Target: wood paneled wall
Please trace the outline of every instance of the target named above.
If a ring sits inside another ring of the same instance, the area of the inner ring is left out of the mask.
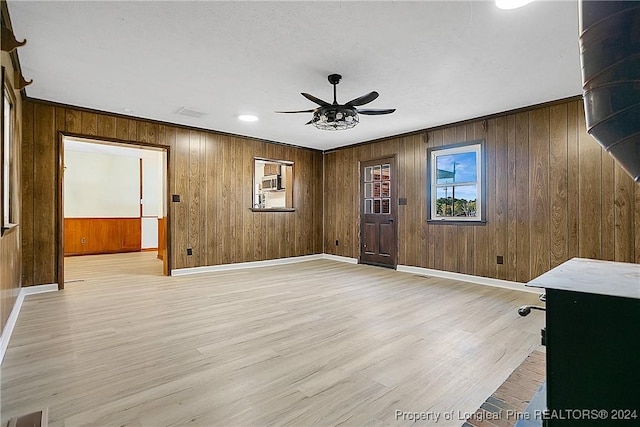
[[[399,264],[525,282],[572,257],[580,257],[640,263],[640,188],[586,132],[582,101],[576,100],[491,118],[484,129],[481,121],[350,147],[325,154],[325,180],[324,203],[325,227],[325,252],[355,258],[359,257],[359,161],[397,154],[398,163],[399,197],[407,197],[407,205],[398,207]],[[487,224],[479,226],[426,224],[426,160],[428,148],[477,139],[486,139],[487,175]],[[495,261],[499,254],[505,258],[501,266]]]
[[[101,254],[141,251],[142,229],[142,218],[64,218],[64,255],[78,255]]]
[[[22,229],[20,224],[0,236],[0,332],[4,331],[4,327],[17,299],[21,284],[20,279],[21,257],[20,244]],[[12,210],[19,219],[22,206],[20,190],[20,166],[21,153],[20,144],[22,128],[22,99],[19,91],[14,91],[16,99],[15,110],[15,117],[16,121],[14,130],[13,159],[14,165],[12,171],[13,176],[11,192],[12,196]],[[7,78],[14,89],[17,80],[11,56],[3,50],[0,54],[0,63],[4,67]],[[1,9],[3,21],[9,24],[6,2],[2,1]]]
[[[94,112],[29,100],[24,105],[23,161],[22,165],[24,209],[22,219],[25,228],[23,234],[23,284],[28,285],[57,282],[57,238],[56,224],[57,160],[58,133],[63,132],[99,138],[111,138],[126,141],[158,144],[169,147],[169,193],[181,195],[181,203],[170,203],[169,230],[172,269],[262,260],[322,253],[322,152],[297,148],[246,138]],[[294,192],[294,212],[251,212],[253,156],[295,161]],[[187,248],[193,248],[193,255],[187,257]]]

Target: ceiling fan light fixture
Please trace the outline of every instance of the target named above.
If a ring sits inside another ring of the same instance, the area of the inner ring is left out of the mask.
[[[382,115],[394,113],[396,109],[358,109],[357,107],[372,102],[379,96],[378,92],[374,91],[354,99],[344,104],[338,104],[336,97],[336,86],[340,81],[342,76],[338,74],[330,74],[328,78],[329,83],[333,85],[333,103],[329,103],[310,94],[302,92],[301,95],[318,105],[315,109],[291,111],[276,111],[276,113],[313,113],[313,118],[304,125],[313,124],[317,129],[324,130],[345,130],[355,127],[359,122],[359,118],[358,114],[371,115]]]
[[[314,113],[312,124],[317,128],[323,130],[345,130],[355,127],[359,122],[358,114],[355,109],[341,107],[341,106],[336,107],[330,106],[332,107],[324,107],[315,112]]]

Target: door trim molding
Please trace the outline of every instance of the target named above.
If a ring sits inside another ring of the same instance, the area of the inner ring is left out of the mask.
[[[167,272],[168,276],[173,263],[171,247],[171,182],[173,172],[171,166],[171,146],[145,142],[129,140],[123,140],[115,138],[93,135],[80,134],[61,130],[58,130],[58,134],[56,150],[56,155],[58,163],[56,170],[56,197],[55,202],[56,218],[55,231],[57,239],[56,246],[56,251],[57,267],[56,265],[58,290],[64,290],[64,202],[63,198],[64,190],[64,138],[79,138],[96,143],[105,142],[125,146],[134,146],[138,148],[158,149],[166,153],[166,164],[163,166],[166,173],[165,204],[166,213],[164,217],[166,221],[166,256]]]
[[[398,237],[399,233],[398,220],[399,216],[398,211],[399,204],[398,181],[394,176],[398,174],[398,168],[397,153],[393,153],[378,157],[358,160],[358,196],[359,200],[358,225],[358,242],[359,244],[357,260],[359,264],[370,265],[376,265],[390,268],[397,269],[399,257],[399,246]],[[391,183],[391,198],[392,216],[395,227],[395,261],[393,266],[362,262],[362,218],[364,209],[362,181],[361,173],[364,163],[381,161],[386,159],[392,159],[392,169],[393,173]]]

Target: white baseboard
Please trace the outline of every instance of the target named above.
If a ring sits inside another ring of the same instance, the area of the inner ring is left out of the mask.
[[[49,284],[47,285],[42,285],[20,288],[20,289],[12,310],[7,320],[7,322],[2,332],[0,339],[0,365],[1,365],[13,331],[17,321],[25,296],[36,294],[57,291],[59,286],[56,284]]]
[[[179,276],[202,273],[209,272],[216,272],[251,268],[271,266],[295,263],[313,260],[322,259],[324,255],[320,254],[313,255],[310,255],[294,257],[281,258],[269,260],[247,262],[197,267],[171,270],[171,276]]]
[[[328,254],[324,253],[323,255],[322,253],[322,259],[332,260],[335,261],[348,263],[353,264],[358,264],[358,259],[354,258],[347,257]]]
[[[23,292],[25,296],[30,295],[50,292],[54,292],[58,290],[58,284],[49,284],[45,285],[41,285],[26,287],[21,288],[21,292]]]
[[[398,265],[396,270],[403,272],[422,275],[438,277],[461,281],[488,286],[496,287],[538,294],[543,290],[527,287],[526,287],[524,283],[508,281],[499,279],[489,278],[459,273],[444,271],[412,266]]]

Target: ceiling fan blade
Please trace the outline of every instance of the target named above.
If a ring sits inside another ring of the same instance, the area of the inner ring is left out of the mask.
[[[370,109],[366,110],[357,110],[358,115],[359,114],[368,115],[383,115],[392,113],[396,111],[395,109]]]
[[[371,102],[376,99],[379,95],[376,91],[372,91],[372,92],[357,98],[350,101],[345,104],[347,106],[358,106],[366,104]]]
[[[306,110],[290,111],[275,111],[275,113],[308,113],[313,112],[316,110],[314,109],[308,109],[310,110]]]
[[[301,95],[302,95],[309,100],[321,106],[327,106],[332,105],[327,102],[315,97],[315,96],[312,95],[307,93],[301,93]]]

